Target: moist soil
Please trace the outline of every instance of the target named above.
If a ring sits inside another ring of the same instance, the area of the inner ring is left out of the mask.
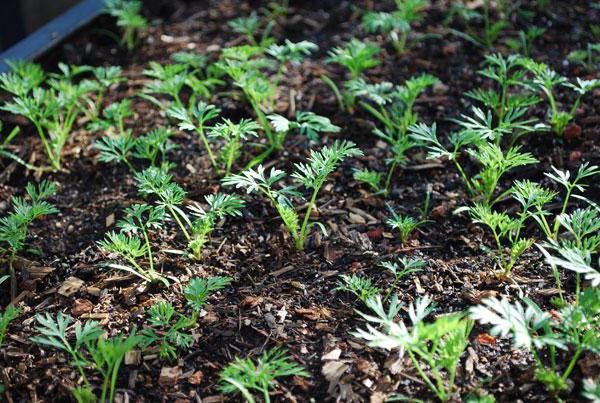
[[[138,365],[123,365],[119,375],[119,401],[222,401],[238,399],[219,394],[219,371],[235,357],[256,356],[269,347],[282,346],[310,372],[310,378],[285,378],[273,396],[275,401],[379,401],[394,394],[432,401],[433,397],[408,362],[394,354],[367,347],[350,333],[365,323],[355,311],[365,308],[349,294],[336,290],[339,274],[357,274],[371,277],[382,290],[392,281],[379,262],[400,257],[416,257],[428,262],[425,270],[402,278],[396,291],[404,304],[430,294],[438,306],[436,314],[463,311],[487,296],[515,298],[520,292],[547,308],[556,292],[553,275],[534,248],[522,258],[509,279],[496,279],[493,259],[482,248],[493,245],[488,232],[452,210],[469,203],[459,175],[448,162],[426,160],[424,151],[410,150],[408,163],[397,171],[387,201],[351,179],[353,169],[366,167],[384,172],[389,150],[371,134],[372,122],[366,112],[340,112],[333,94],[319,78],[324,73],[341,83],[345,71],[325,61],[328,50],[354,37],[365,38],[357,10],[372,6],[371,2],[325,1],[292,1],[289,16],[280,19],[273,32],[277,40],[307,40],[318,44],[320,51],[287,71],[280,87],[277,109],[282,115],[308,109],[330,118],[342,131],[321,137],[322,145],[337,139],[353,140],[366,156],[345,161],[320,192],[314,217],[326,225],[328,237],[312,234],[303,252],[297,252],[273,208],[261,196],[244,196],[247,204],[242,216],[220,223],[199,262],[158,251],[157,267],[184,284],[192,277],[231,276],[233,284],[211,297],[194,332],[195,344],[170,363],[146,352]],[[19,273],[19,296],[15,302],[24,312],[12,323],[0,355],[0,378],[7,389],[2,396],[8,401],[69,401],[78,376],[66,355],[32,344],[36,313],[67,313],[81,320],[98,319],[111,335],[144,327],[145,310],[157,300],[166,299],[185,312],[180,283],[169,287],[142,284],[137,278],[101,266],[107,259],[95,245],[115,224],[126,206],[143,201],[127,168],[99,162],[92,143],[100,134],[87,131],[83,121],[76,124],[64,156],[65,171],[43,175],[60,187],[52,201],[61,212],[32,224],[30,245],[43,251],[43,255],[24,254]],[[131,96],[136,114],[126,122],[136,136],[170,123],[162,112],[136,95],[146,80],[141,73],[150,61],[169,63],[171,54],[184,50],[201,52],[216,61],[222,48],[244,42],[225,25],[229,19],[246,15],[264,4],[228,0],[196,2],[148,2],[145,12],[151,23],[134,52],[122,51],[103,30],[118,30],[110,18],[102,17],[40,61],[47,70],[56,70],[56,63],[122,66],[128,81],[108,90],[106,104]],[[486,83],[477,73],[487,51],[453,34],[442,24],[450,2],[435,0],[414,32],[429,35],[399,57],[380,35],[367,36],[383,48],[381,65],[365,73],[369,81],[389,81],[400,84],[413,75],[429,72],[443,82],[419,98],[416,108],[422,122],[437,122],[442,137],[457,127],[449,120],[469,112],[471,101],[463,94]],[[483,389],[501,401],[545,401],[551,396],[534,379],[532,358],[524,351],[512,351],[508,340],[490,337],[484,328],[476,326],[459,368],[457,383],[462,396]],[[590,78],[583,69],[566,61],[568,53],[589,43],[589,25],[600,20],[600,10],[588,2],[553,1],[546,11],[537,10],[534,2],[523,1],[522,10],[536,12],[534,17],[516,14],[504,36],[511,37],[533,24],[547,28],[530,55],[568,77]],[[522,139],[523,149],[534,154],[541,163],[511,172],[499,186],[505,190],[515,179],[531,179],[552,186],[543,174],[552,166],[572,170],[585,161],[600,164],[600,98],[597,92],[586,97],[564,139],[549,133],[536,133]],[[179,147],[169,155],[176,181],[188,191],[188,201],[199,201],[222,188],[196,135],[179,131],[173,139]],[[7,159],[0,164],[0,216],[10,212],[10,196],[22,194],[26,183],[40,178]],[[404,244],[386,225],[386,201],[399,213],[418,216],[427,192],[431,193],[428,221]],[[44,163],[44,153],[32,127],[24,119],[2,113],[0,118],[9,127],[19,123],[25,133],[17,139],[15,151],[33,163]],[[265,164],[289,171],[294,163],[304,160],[312,146],[303,136],[289,136],[283,152],[273,154]],[[229,83],[210,99],[231,119],[254,116],[242,96],[232,97]],[[600,365],[596,357],[584,355],[572,376],[573,388],[562,396],[569,401],[579,401],[582,378],[598,375]],[[171,224],[153,235],[155,250],[185,248],[185,241]],[[181,376],[174,379],[158,379],[162,367],[178,367]],[[567,291],[575,290],[574,276],[563,272],[560,280]],[[83,280],[83,286],[63,292],[70,276]],[[591,184],[587,197],[599,201],[599,185]],[[336,360],[338,373],[323,373],[324,364]],[[242,168],[256,150],[249,148],[237,167]],[[543,118],[546,106],[538,105],[531,114]],[[508,200],[499,204],[504,210],[517,207]],[[377,9],[390,9],[393,2],[382,2]],[[0,297],[3,307],[11,301],[7,294]],[[559,98],[573,101],[567,90]],[[530,236],[540,236],[531,225]],[[465,29],[458,22],[449,28]],[[477,168],[466,163],[470,173]]]

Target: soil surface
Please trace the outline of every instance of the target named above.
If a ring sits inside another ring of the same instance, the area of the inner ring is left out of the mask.
[[[341,83],[345,73],[337,66],[325,63],[328,50],[358,36],[382,46],[382,65],[367,72],[368,81],[389,81],[400,84],[413,75],[430,72],[443,82],[419,98],[416,108],[422,122],[437,122],[442,137],[456,126],[449,120],[469,111],[471,102],[464,93],[485,83],[477,73],[487,51],[453,34],[442,24],[450,2],[435,0],[414,32],[431,34],[399,57],[382,37],[361,31],[359,11],[373,2],[323,1],[292,1],[289,17],[281,19],[272,32],[277,39],[306,40],[318,43],[320,50],[285,73],[277,108],[284,115],[294,108],[328,116],[342,131],[322,137],[322,145],[337,139],[353,140],[366,156],[344,162],[319,194],[315,216],[328,227],[328,238],[313,233],[304,252],[297,252],[274,210],[260,195],[243,196],[248,203],[241,218],[228,218],[215,230],[200,262],[160,252],[157,256],[159,269],[185,283],[192,277],[231,276],[232,285],[210,298],[195,333],[195,344],[172,362],[161,360],[154,354],[145,354],[140,365],[123,366],[118,379],[120,401],[218,401],[232,399],[218,394],[219,371],[236,356],[258,356],[266,347],[283,346],[311,373],[310,379],[287,378],[273,395],[275,401],[379,401],[386,396],[396,394],[432,401],[433,397],[410,365],[394,355],[367,347],[350,333],[365,324],[355,310],[365,308],[349,294],[335,290],[339,274],[368,274],[382,290],[390,284],[391,278],[378,263],[399,257],[417,257],[427,262],[426,270],[404,277],[398,286],[398,297],[406,303],[429,293],[436,302],[438,314],[465,310],[486,296],[515,297],[521,293],[546,307],[556,291],[553,275],[534,247],[518,263],[511,280],[500,281],[493,275],[494,261],[481,247],[493,244],[487,231],[451,211],[469,202],[458,172],[448,162],[431,163],[419,149],[410,150],[408,163],[396,172],[388,201],[398,213],[418,216],[427,192],[431,192],[430,222],[420,228],[405,246],[386,224],[386,201],[352,179],[352,169],[368,167],[383,172],[390,151],[371,134],[371,118],[361,110],[352,115],[338,110],[334,95],[319,77],[324,73]],[[0,353],[0,378],[8,390],[2,396],[9,401],[69,401],[78,376],[65,355],[32,344],[36,313],[63,313],[99,320],[111,335],[144,327],[145,311],[155,300],[167,299],[185,312],[181,286],[147,286],[135,278],[100,265],[107,260],[96,245],[129,205],[142,200],[126,167],[99,162],[91,143],[101,134],[87,132],[84,121],[77,124],[65,152],[65,171],[43,175],[60,187],[52,201],[61,212],[33,224],[30,245],[41,249],[44,256],[26,255],[19,278],[21,317],[11,325]],[[122,66],[128,81],[108,90],[106,104],[130,96],[137,114],[126,121],[136,136],[172,123],[152,105],[136,95],[146,79],[140,74],[150,60],[168,64],[171,53],[193,49],[216,60],[222,48],[244,42],[225,22],[265,5],[247,1],[217,0],[198,2],[150,2],[145,12],[152,23],[132,54],[121,49],[102,30],[117,30],[111,18],[103,17],[41,60],[47,70],[56,70],[56,63]],[[526,352],[512,351],[508,340],[492,338],[476,325],[456,379],[462,396],[484,389],[501,401],[545,401],[550,396],[533,377],[533,362]],[[533,24],[547,28],[530,55],[568,77],[588,77],[583,69],[566,61],[567,53],[590,42],[589,25],[600,21],[600,10],[592,6],[593,1],[553,1],[546,11],[539,10],[532,1],[523,1],[522,9],[535,14],[516,15],[506,37]],[[516,179],[539,180],[550,186],[543,174],[552,166],[572,170],[584,161],[600,164],[600,98],[597,92],[585,98],[574,121],[579,136],[561,139],[548,132],[525,136],[522,147],[540,159],[540,163],[508,174],[500,185],[505,190]],[[180,146],[170,154],[176,180],[188,191],[188,200],[200,201],[221,188],[196,135],[179,131],[173,140]],[[23,193],[25,183],[36,179],[33,173],[5,159],[0,167],[0,217],[10,210],[9,197]],[[2,113],[0,119],[9,127],[19,123],[26,134],[18,137],[16,150],[21,156],[45,159],[35,131],[24,119]],[[300,135],[288,137],[285,151],[271,156],[266,164],[290,171],[293,163],[305,160],[311,145]],[[242,97],[231,98],[231,84],[219,88],[210,101],[223,109],[223,116],[236,119],[255,116]],[[575,387],[563,397],[578,402],[582,379],[599,373],[598,357],[584,356],[572,376]],[[185,248],[185,241],[170,224],[152,237],[156,249]],[[339,348],[339,374],[323,374],[324,355]],[[83,286],[66,297],[58,292],[70,276],[83,280]],[[172,382],[158,382],[162,367],[179,367],[182,375]],[[569,292],[575,288],[574,276],[562,271],[562,283]],[[588,198],[599,201],[600,188],[596,182],[589,189]],[[533,115],[544,117],[545,105],[533,109]],[[375,8],[390,9],[394,2],[384,1]],[[6,294],[0,298],[2,307],[11,302]],[[244,154],[237,169],[252,157]],[[533,226],[526,230],[539,237]],[[458,22],[450,28],[464,29]],[[515,207],[508,200],[503,208]]]

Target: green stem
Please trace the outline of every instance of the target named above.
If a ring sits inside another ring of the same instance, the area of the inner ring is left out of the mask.
[[[389,188],[391,183],[391,179],[397,165],[397,161],[394,161],[391,165],[387,174],[386,179],[384,190],[384,194],[386,198],[389,193]]]
[[[147,249],[148,256],[150,268],[150,272],[154,272],[153,256],[151,250],[150,244],[147,232],[143,225],[145,224],[141,223],[142,227],[142,231]]]
[[[388,290],[384,299],[383,300],[384,303],[388,300],[395,288],[399,280],[396,276],[391,286]]]
[[[154,280],[154,276],[147,271],[142,268],[134,259],[127,257],[124,258],[129,262],[129,263],[133,265],[134,268],[138,271],[144,276],[151,280]]]
[[[114,400],[114,396],[116,384],[117,377],[121,363],[121,360],[118,360],[114,365],[112,371],[111,381],[110,388],[109,403],[112,403]]]
[[[265,131],[268,140],[271,146],[275,146],[275,142],[273,138],[273,134],[267,118],[257,104],[249,97],[248,98],[250,101],[251,105],[257,116],[257,118]]]
[[[101,395],[100,402],[104,403],[105,401],[106,403],[106,397],[108,386],[109,377],[107,375],[109,374],[102,374],[104,375],[104,379],[102,385],[101,391]],[[109,403],[112,403],[112,400],[110,400]]]
[[[428,387],[429,387],[431,391],[433,391],[440,400],[444,400],[443,395],[438,390],[435,385],[431,382],[429,378],[425,373],[418,362],[418,361],[411,350],[407,350],[412,363],[415,368]]]
[[[396,51],[399,55],[403,54],[405,50],[407,41],[408,33],[404,31],[401,31],[399,35],[399,39],[398,40],[393,42],[394,47]]]
[[[568,366],[561,378],[562,381],[564,381],[568,378],[575,366],[579,357],[583,350],[581,347],[578,347],[574,355],[570,361]]]
[[[60,167],[56,167],[53,153],[50,147],[47,139],[41,126],[38,121],[33,121],[34,125],[36,128],[39,136],[46,151],[46,153],[48,157],[53,168],[57,169]]]
[[[552,231],[543,213],[543,210],[539,207],[537,208],[538,212],[538,215],[540,218],[542,225],[542,229],[544,233],[547,237],[552,238]]]
[[[268,386],[263,386],[262,390],[265,403],[270,403],[270,397],[269,393]]]
[[[474,195],[474,192],[469,180],[459,163],[457,161],[455,157],[453,160],[455,165],[459,172],[463,180],[466,185],[468,190],[471,195]]]
[[[174,219],[182,231],[188,242],[191,238],[188,232],[185,227],[180,220],[177,213],[175,212],[171,206],[167,205],[167,208]]]
[[[196,128],[197,133],[198,133],[205,148],[209,157],[211,164],[217,173],[219,172],[219,169],[214,156],[210,147],[207,139],[204,133],[204,129],[202,124],[200,126]]]
[[[317,185],[315,185],[314,190],[312,195],[304,217],[301,228],[300,235],[296,242],[296,246],[298,250],[303,250],[304,246],[304,242],[306,238],[307,234],[307,226],[310,215],[312,211],[312,207],[314,204],[319,190],[322,184],[322,182]]]
[[[123,160],[123,161],[131,172],[134,173],[136,172],[135,168],[133,166],[129,161],[128,159],[124,157]]]
[[[63,345],[68,346],[68,351],[73,358],[78,371],[87,388],[91,389],[91,386],[86,376],[82,366],[82,365],[79,363],[87,361],[82,356],[72,349],[67,339],[65,338],[61,338]]]
[[[574,182],[573,184],[568,187],[560,214],[558,215],[561,215],[565,213],[568,205],[568,202],[570,198],[572,191],[576,185],[577,182]],[[556,240],[558,235],[558,232],[560,228],[560,222],[557,220],[555,220],[553,228],[552,239]]]
[[[495,229],[492,230],[492,231],[497,247],[499,255],[498,261],[500,264],[500,268],[504,268],[504,275],[508,275],[510,269],[507,264],[504,255],[502,246],[498,235]]]

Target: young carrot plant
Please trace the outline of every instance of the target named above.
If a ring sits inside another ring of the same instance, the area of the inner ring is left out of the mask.
[[[174,135],[172,129],[159,127],[152,130],[146,134],[138,137],[135,140],[135,148],[133,154],[135,158],[147,161],[152,166],[165,166],[170,166],[167,156],[168,153],[176,149],[178,146],[169,139]]]
[[[516,180],[511,190],[512,196],[521,206],[522,211],[537,222],[540,228],[547,237],[552,233],[548,222],[548,218],[551,214],[545,209],[546,205],[556,198],[557,193],[545,188],[538,183],[527,180],[520,181]]]
[[[505,153],[498,145],[485,142],[474,148],[467,150],[468,154],[481,165],[481,169],[479,173],[471,179],[471,184],[476,193],[480,196],[484,203],[492,205],[510,193],[511,188],[495,197],[499,182],[502,176],[513,169],[519,167],[534,164],[538,162],[530,153],[522,153],[519,146],[510,147]]]
[[[581,181],[600,175],[600,168],[595,165],[590,165],[586,162],[581,164],[578,168],[576,175],[572,178],[570,171],[562,171],[552,166],[553,171],[544,175],[565,189],[565,194],[563,198],[560,212],[558,217],[564,216],[566,214],[569,203],[572,197],[585,198],[581,195],[574,195],[574,191],[583,192],[589,186]],[[550,226],[547,226],[547,235],[550,240],[557,240],[561,225],[564,220],[556,219],[550,232]]]
[[[407,41],[412,28],[411,24],[422,21],[422,10],[429,5],[427,0],[396,0],[396,9],[391,12],[366,12],[362,19],[362,27],[368,33],[382,33],[387,34],[389,40],[398,54],[404,53],[407,45]]]
[[[303,250],[307,238],[312,227],[318,225],[325,234],[325,229],[322,223],[308,221],[315,205],[315,201],[319,191],[329,176],[345,158],[361,156],[362,152],[351,142],[344,141],[340,142],[336,141],[330,146],[323,147],[320,151],[311,151],[308,163],[299,163],[295,165],[296,171],[291,175],[294,180],[303,185],[306,189],[311,191],[310,199],[301,224],[299,215],[294,207],[290,198],[303,196],[292,187],[288,186],[278,189],[274,186],[287,176],[284,172],[273,168],[267,175],[264,168],[261,164],[256,170],[250,169],[238,174],[227,177],[221,182],[226,186],[233,186],[246,189],[248,193],[259,192],[265,195],[276,209],[291,235],[298,250]]]
[[[493,254],[498,266],[501,270],[499,276],[508,276],[522,254],[528,250],[533,245],[534,240],[530,238],[524,238],[521,234],[525,221],[529,216],[529,211],[525,210],[521,211],[516,218],[510,217],[507,213],[493,211],[488,204],[477,203],[472,207],[468,208],[469,213],[473,222],[489,227],[493,235],[496,247],[496,251]],[[507,240],[509,248],[509,253],[507,254],[503,245],[502,240]]]
[[[98,84],[90,80],[83,80],[76,84],[65,78],[53,78],[48,80],[49,89],[40,86],[43,79],[38,69],[29,64],[16,64],[18,72],[6,77],[2,82],[2,87],[13,95],[12,100],[5,103],[0,109],[26,118],[34,125],[50,163],[50,167],[42,167],[38,170],[60,170],[62,153],[76,120],[83,112],[85,101],[90,93],[97,89]],[[31,73],[33,77],[23,76]],[[37,84],[34,88],[33,83]]]
[[[51,347],[67,353],[72,359],[72,364],[75,365],[83,382],[83,386],[74,388],[71,390],[76,400],[81,402],[104,401],[113,402],[119,371],[126,354],[135,348],[141,341],[141,337],[137,335],[135,329],[127,336],[119,335],[109,338],[104,338],[104,331],[98,322],[92,321],[85,322],[83,326],[78,322],[74,325],[74,337],[69,337],[68,332],[74,318],[59,312],[55,319],[47,313],[45,315],[37,314],[35,318],[38,324],[36,329],[40,335],[30,338],[33,342],[42,346]],[[86,369],[93,369],[102,379],[99,398],[94,394],[92,385],[85,372]]]
[[[281,149],[280,138],[271,128],[267,115],[273,112],[277,96],[280,92],[279,86],[281,78],[291,63],[298,64],[307,56],[317,49],[316,45],[310,42],[304,41],[296,43],[287,41],[281,45],[272,45],[263,52],[262,48],[249,46],[228,48],[224,50],[221,60],[217,65],[228,76],[232,79],[234,85],[241,89],[254,112],[265,133],[268,143],[267,150],[256,159],[257,164],[275,150]],[[269,73],[275,71],[274,75]]]
[[[344,291],[352,294],[359,300],[365,304],[372,298],[380,294],[380,289],[374,285],[371,278],[354,274],[350,275],[344,275],[339,276],[337,286],[333,291]]]
[[[400,231],[401,243],[405,244],[411,234],[420,226],[428,221],[422,220],[418,220],[410,216],[402,216],[398,214],[388,205],[386,205],[392,216],[385,223],[392,228]]]
[[[92,119],[87,128],[92,131],[108,131],[113,130],[118,135],[124,136],[128,132],[125,128],[125,119],[132,117],[134,114],[130,99],[126,98],[120,101],[112,103],[102,110],[102,114]]]
[[[150,165],[155,167],[159,165],[164,166],[170,166],[167,157],[167,153],[178,147],[169,138],[174,134],[171,130],[164,128],[156,128],[145,135],[133,138],[129,129],[115,135],[106,135],[94,142],[94,148],[99,151],[99,160],[106,163],[119,162],[123,163],[128,167],[131,172],[137,172],[131,159],[134,158],[147,161]]]
[[[276,97],[277,89],[272,83],[269,78],[268,72],[276,69],[276,65],[275,61],[264,56],[262,49],[258,47],[244,46],[224,49],[220,62],[216,64],[233,82],[234,86],[240,88],[249,104],[252,108],[266,135],[269,145],[273,145],[275,139],[266,116],[269,112],[268,108],[272,104],[272,100]]]
[[[126,216],[116,224],[122,232],[109,232],[105,235],[105,239],[98,242],[99,248],[107,253],[111,254],[128,263],[127,265],[112,263],[108,264],[109,267],[128,272],[137,276],[148,282],[161,282],[167,286],[169,285],[168,280],[156,271],[152,249],[150,242],[150,231],[160,229],[165,218],[165,211],[163,206],[154,207],[146,204],[134,204],[124,210]],[[147,258],[148,268],[143,268],[140,258]]]
[[[517,55],[510,55],[506,57],[498,53],[485,55],[484,68],[478,71],[478,74],[492,81],[495,85],[490,89],[479,88],[468,92],[465,95],[477,101],[481,102],[484,106],[493,110],[496,117],[502,122],[506,116],[538,103],[541,101],[539,97],[530,93],[524,83],[527,75],[527,71],[524,66],[527,60]]]
[[[363,72],[379,65],[380,63],[378,56],[381,50],[379,47],[361,41],[355,38],[348,42],[345,48],[337,47],[329,51],[329,57],[325,62],[338,64],[348,69],[352,80],[358,80],[361,76]],[[341,90],[335,82],[328,75],[321,75],[321,79],[334,93],[339,105],[341,111],[346,110],[353,113],[356,100],[352,93],[347,90]]]
[[[517,38],[509,38],[505,40],[506,44],[511,50],[529,57],[533,48],[535,41],[543,35],[546,31],[546,29],[538,26],[532,26],[524,30],[519,30]]]
[[[148,24],[146,19],[141,14],[142,2],[138,0],[105,0],[105,12],[113,17],[117,19],[117,25],[123,29],[123,32],[120,45],[125,46],[128,51],[131,51],[135,48],[137,39],[140,31],[144,30]]]
[[[167,115],[178,122],[178,127],[182,130],[191,131],[195,131],[198,135],[207,153],[213,168],[217,173],[220,170],[213,152],[208,140],[206,132],[208,122],[218,117],[221,111],[218,107],[204,103],[203,101],[194,104],[188,108],[180,107],[176,105],[172,105],[167,111]]]
[[[258,15],[254,10],[248,17],[238,17],[228,22],[229,27],[231,28],[233,32],[244,35],[247,40],[252,46],[256,46],[265,49],[275,41],[270,35],[274,25],[272,21],[268,22],[263,30],[260,38],[257,38],[257,34],[260,32],[262,24]]]
[[[514,349],[525,348],[531,352],[536,364],[535,378],[545,385],[548,391],[558,398],[560,393],[568,389],[567,381],[575,368],[581,355],[586,351],[600,353],[599,345],[600,319],[600,288],[587,288],[582,292],[576,305],[568,305],[553,313],[545,312],[531,300],[523,298],[524,305],[520,302],[511,303],[504,299],[500,300],[493,298],[485,300],[479,305],[470,309],[471,318],[483,324],[492,324],[491,334],[495,336],[511,336]]]
[[[40,87],[44,82],[46,78],[46,74],[40,65],[24,60],[7,60],[7,63],[12,70],[9,72],[0,74],[0,88],[17,97],[24,97],[28,95],[36,88]]]
[[[159,356],[164,359],[171,360],[176,360],[178,349],[183,348],[188,349],[194,344],[194,337],[190,330],[196,326],[198,316],[210,295],[230,284],[231,279],[227,277],[215,277],[207,279],[193,278],[184,289],[183,293],[188,305],[194,310],[191,316],[186,316],[176,311],[175,307],[169,301],[157,301],[148,311],[150,326],[144,329],[141,334],[142,338],[141,344],[143,347],[158,346]]]
[[[268,2],[268,3],[265,9],[263,9],[263,12],[269,21],[276,21],[281,18],[285,18],[289,13],[289,0],[276,0]]]
[[[480,4],[482,7],[482,11],[469,9],[463,5],[462,8],[458,4],[454,5],[452,16],[459,15],[466,26],[466,32],[462,32],[453,29],[449,30],[456,35],[465,39],[479,46],[492,49],[502,33],[509,25],[510,3],[503,1],[493,2],[490,0],[484,0]],[[473,23],[473,21],[483,23],[483,33],[478,33]],[[494,13],[497,17],[496,21],[492,19]]]
[[[31,183],[26,186],[26,191],[28,198],[14,196],[11,201],[14,211],[5,217],[0,218],[0,253],[6,257],[10,279],[10,290],[12,299],[16,298],[17,288],[17,276],[14,264],[19,254],[32,249],[27,248],[27,239],[29,226],[36,220],[51,214],[55,214],[59,212],[53,205],[45,200],[56,193],[56,187],[52,182],[43,181],[37,186]]]
[[[400,258],[398,263],[391,261],[385,261],[381,262],[380,267],[384,268],[392,274],[394,279],[387,292],[383,300],[384,303],[391,297],[392,293],[396,291],[397,283],[404,277],[410,274],[422,271],[422,269],[426,264],[424,260],[416,259]]]
[[[214,124],[209,133],[209,137],[217,139],[221,139],[224,143],[221,148],[219,159],[224,169],[224,173],[225,177],[229,176],[234,162],[240,157],[243,144],[252,137],[259,137],[257,132],[261,127],[258,123],[250,119],[242,119],[237,124],[228,119],[224,119],[221,123]]]
[[[141,333],[141,340],[140,345],[145,348],[158,345],[159,356],[163,359],[169,360],[173,360],[177,359],[177,352],[179,348],[189,349],[194,344],[194,337],[189,331],[196,326],[197,316],[196,311],[189,317],[177,312],[171,302],[165,301],[158,301],[148,309],[148,321],[151,325],[143,329]]]
[[[92,120],[101,115],[102,109],[102,105],[106,91],[113,86],[126,81],[126,78],[122,76],[122,68],[118,66],[98,66],[91,69],[94,78],[98,83],[97,89],[94,100],[88,99],[88,115]]]
[[[171,102],[174,102],[177,107],[181,108],[185,108],[181,96],[182,91],[189,81],[190,73],[187,64],[170,64],[162,65],[154,61],[150,61],[149,68],[141,72],[151,80],[145,84],[139,96],[149,101],[163,110],[167,109]],[[162,95],[168,98],[167,102],[156,97],[155,95]]]
[[[555,218],[559,223],[559,227],[564,228],[566,235],[559,237],[558,241],[561,246],[567,248],[575,249],[592,254],[596,254],[600,247],[600,211],[594,208],[589,206],[586,208],[579,208],[574,210],[570,213],[562,213]]]
[[[547,263],[551,266],[560,298],[560,306],[564,306],[566,303],[558,269],[561,268],[575,272],[575,300],[578,301],[582,282],[582,277],[594,287],[600,286],[600,270],[592,265],[592,256],[598,253],[600,246],[600,209],[596,206],[589,206],[584,209],[576,209],[570,214],[561,214],[555,218],[567,231],[557,240],[550,238],[545,242],[537,245],[544,256]]]
[[[187,78],[186,85],[190,88],[191,92],[189,100],[189,105],[194,105],[198,97],[205,99],[210,99],[214,93],[216,88],[225,83],[221,79],[222,73],[214,64],[210,64],[208,58],[204,55],[196,53],[186,52],[178,52],[171,55],[171,59],[178,64],[187,66],[188,73]]]
[[[270,391],[277,387],[277,379],[290,376],[303,377],[307,377],[310,375],[302,367],[291,360],[287,355],[287,351],[279,348],[274,348],[264,352],[255,362],[250,358],[243,359],[237,358],[223,369],[220,374],[221,382],[220,392],[227,394],[236,393],[240,393],[246,401],[252,403],[256,402],[251,392],[258,392],[262,394],[265,403],[270,403]]]
[[[191,279],[187,286],[184,288],[183,293],[188,305],[193,308],[194,311],[199,312],[202,310],[208,299],[212,294],[231,284],[231,277],[226,277],[216,276],[218,277],[205,278],[195,278]]]
[[[481,109],[477,107],[472,107],[472,116],[461,114],[460,119],[452,119],[461,129],[472,132],[478,135],[481,140],[487,140],[498,146],[501,145],[503,138],[509,137],[508,146],[513,146],[522,136],[533,133],[546,132],[551,128],[540,122],[535,118],[525,118],[528,111],[528,107],[512,108],[508,108],[502,118],[494,119],[490,110],[486,113]]]
[[[273,127],[277,136],[276,145],[276,149],[282,149],[286,138],[290,131],[294,130],[298,130],[300,134],[307,137],[311,142],[317,142],[319,138],[319,133],[339,133],[340,127],[332,124],[329,118],[318,115],[312,112],[297,111],[296,113],[295,120],[290,120],[278,114],[272,114],[267,116]]]
[[[312,42],[306,41],[302,41],[295,43],[286,39],[282,45],[273,44],[268,48],[266,49],[266,53],[278,61],[278,67],[273,82],[274,87],[278,89],[281,78],[286,69],[292,64],[300,64],[305,58],[318,50],[318,46]],[[270,111],[274,109],[274,104],[275,100],[271,99]]]
[[[575,118],[575,112],[579,106],[583,97],[597,87],[600,86],[600,80],[596,79],[588,80],[577,78],[575,83],[568,82],[568,79],[560,75],[543,63],[537,63],[529,59],[523,65],[532,73],[533,78],[530,84],[533,89],[542,91],[545,95],[550,107],[549,119],[554,131],[557,135],[562,136],[567,126]],[[556,87],[561,86],[572,89],[577,95],[575,100],[570,109],[560,111],[557,99]]]
[[[229,216],[241,216],[241,210],[244,206],[244,202],[236,196],[218,193],[204,197],[211,210],[206,211],[200,205],[195,204],[190,207],[190,214],[186,213],[181,207],[187,194],[183,188],[172,180],[172,176],[164,169],[152,167],[135,174],[138,190],[144,196],[152,195],[156,197],[158,206],[166,210],[184,235],[188,243],[188,248],[193,258],[197,260],[201,259],[203,246],[207,243],[209,235],[215,228],[217,219]]]
[[[570,52],[567,58],[572,62],[581,65],[587,72],[592,73],[597,69],[600,62],[600,43],[592,44],[593,43],[588,43],[585,49],[577,50]]]
[[[482,132],[468,128],[449,134],[450,149],[446,148],[437,137],[437,128],[435,122],[431,127],[421,123],[409,127],[410,136],[415,140],[425,145],[429,152],[427,158],[434,159],[442,157],[446,158],[454,163],[462,178],[471,196],[480,200],[485,204],[492,205],[510,193],[510,189],[495,197],[500,179],[505,174],[515,168],[536,163],[538,161],[529,153],[522,153],[519,146],[510,147],[506,152],[497,144],[482,140]],[[461,154],[461,150],[466,148],[465,152],[481,165],[481,170],[477,175],[471,176],[467,175],[458,159]]]
[[[0,312],[0,346],[1,348],[6,336],[8,328],[11,322],[15,320],[19,316],[21,312],[20,308],[9,305],[4,312]],[[0,276],[0,285],[5,281],[9,279],[10,276]],[[0,393],[4,391],[4,386],[1,380],[0,383]]]
[[[393,133],[400,133],[405,134],[410,125],[416,123],[418,117],[414,110],[414,105],[418,97],[429,87],[440,82],[439,79],[428,74],[424,74],[408,79],[402,86],[394,85],[388,82],[383,82],[375,84],[369,84],[364,79],[351,80],[346,83],[347,88],[353,96],[367,100],[361,101],[358,103],[376,119],[382,124],[386,132]]]
[[[353,173],[353,178],[358,182],[366,184],[377,194],[382,192],[381,183],[383,179],[383,173],[372,170],[366,169],[362,169],[360,170],[355,170]]]
[[[407,353],[414,368],[427,386],[441,402],[451,400],[456,391],[455,380],[460,357],[468,344],[473,322],[467,319],[461,314],[456,314],[440,316],[432,323],[426,323],[425,319],[433,310],[430,297],[426,296],[409,305],[408,310],[411,325],[410,329],[402,320],[399,324],[393,320],[401,312],[401,305],[398,300],[397,295],[393,295],[387,311],[385,310],[382,299],[378,296],[367,301],[367,305],[373,314],[360,313],[369,323],[366,330],[358,329],[354,335],[367,341],[369,346],[390,350],[399,350],[401,354]]]
[[[215,228],[218,220],[228,216],[234,217],[241,216],[241,212],[246,203],[235,195],[231,195],[220,193],[205,196],[205,200],[209,207],[209,211],[204,209],[196,203],[189,207],[191,214],[196,219],[191,222],[191,239],[188,244],[188,246],[196,260],[200,259],[202,255],[202,250],[204,246],[209,240],[210,235]]]
[[[388,167],[383,193],[388,194],[390,190],[391,180],[398,165],[403,165],[408,161],[405,154],[411,148],[418,144],[408,135],[408,128],[417,121],[418,117],[414,110],[414,105],[419,95],[429,87],[440,82],[437,78],[428,74],[424,74],[407,80],[403,86],[395,86],[388,82],[370,84],[362,79],[352,80],[346,83],[347,91],[356,99],[362,98],[366,101],[360,100],[358,104],[369,113],[383,125],[383,129],[375,128],[372,132],[391,146],[392,157],[385,160]]]
[[[381,49],[375,45],[361,41],[353,37],[350,42],[347,43],[345,47],[336,47],[329,52],[329,57],[325,60],[329,63],[336,63],[346,68],[350,72],[350,76],[353,81],[360,78],[363,72],[377,66],[381,63],[378,58]]]

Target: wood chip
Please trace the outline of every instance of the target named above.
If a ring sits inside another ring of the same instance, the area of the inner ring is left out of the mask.
[[[136,366],[140,365],[142,361],[142,357],[141,350],[134,350],[127,352],[124,359],[125,365],[130,366]]]
[[[160,373],[158,383],[162,386],[173,386],[177,384],[179,378],[182,374],[182,369],[179,367],[162,367]]]
[[[113,225],[115,221],[115,217],[114,213],[112,213],[108,215],[105,220],[105,225],[107,228],[112,226]]]
[[[203,372],[198,370],[199,371],[195,371],[192,375],[187,378],[187,381],[191,384],[195,385],[199,385],[201,384],[204,377]]]
[[[336,360],[340,358],[342,350],[338,348],[336,348],[325,354],[321,357],[321,360],[325,361],[326,360]]]
[[[86,299],[76,299],[73,304],[71,310],[71,312],[73,316],[80,316],[86,313],[90,313],[92,310],[94,306],[94,304],[90,301]]]
[[[64,281],[60,287],[57,292],[62,296],[69,297],[76,293],[80,290],[84,283],[84,281],[78,278],[74,277],[69,277]]]
[[[34,265],[26,268],[25,270],[30,278],[33,279],[42,279],[55,270],[54,268],[45,266],[44,267],[40,266],[36,266]]]

